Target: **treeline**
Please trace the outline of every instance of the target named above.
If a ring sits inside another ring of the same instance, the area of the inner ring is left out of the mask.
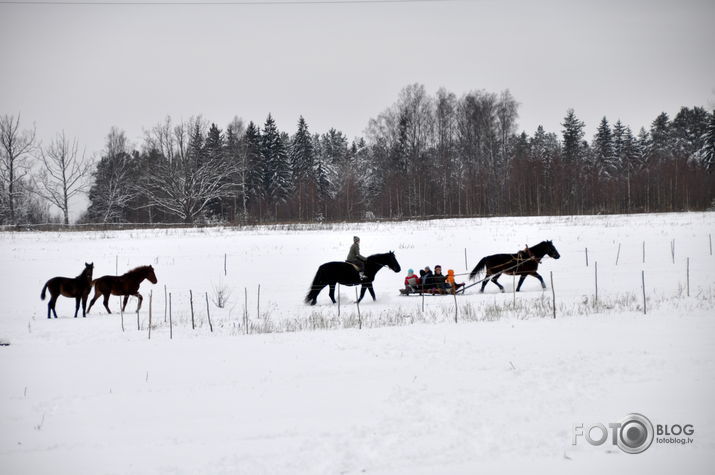
[[[61,208],[66,222],[68,202],[72,192],[88,192],[90,205],[80,221],[95,223],[142,222],[210,222],[245,223],[457,216],[617,213],[695,210],[712,208],[714,196],[715,114],[698,107],[684,107],[671,119],[665,112],[656,117],[648,129],[632,130],[628,125],[603,118],[592,140],[585,140],[584,125],[572,110],[567,111],[558,134],[539,127],[532,135],[517,132],[518,104],[510,93],[471,92],[459,97],[441,88],[433,97],[420,84],[405,87],[394,104],[369,122],[364,138],[350,139],[335,129],[313,135],[302,116],[292,134],[280,130],[271,115],[261,125],[236,119],[223,128],[198,117],[176,123],[170,117],[147,130],[140,146],[131,146],[121,129],[110,130],[102,157],[91,167],[78,156],[76,142],[59,135],[47,148],[33,146],[34,132],[20,131],[17,117],[2,117],[2,160],[0,190],[0,223],[47,221],[47,202]],[[39,173],[27,165],[39,156]],[[81,172],[61,173],[70,163]],[[68,186],[64,176],[80,176]]]

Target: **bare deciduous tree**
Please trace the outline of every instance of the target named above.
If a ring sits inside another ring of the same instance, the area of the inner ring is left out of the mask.
[[[55,137],[48,147],[40,147],[40,157],[42,164],[42,168],[35,182],[35,192],[50,203],[58,207],[63,212],[64,224],[69,224],[69,203],[70,199],[81,193],[85,192],[88,184],[86,179],[91,171],[83,152],[80,156],[78,152],[78,143],[76,139],[70,141],[63,132]]]
[[[29,165],[26,159],[35,147],[35,129],[29,130],[20,130],[20,115],[15,116],[6,114],[0,117],[0,189],[3,193],[3,199],[0,203],[5,202],[9,213],[9,220],[12,224],[16,224],[16,201],[21,191],[19,187],[23,179],[29,172]]]

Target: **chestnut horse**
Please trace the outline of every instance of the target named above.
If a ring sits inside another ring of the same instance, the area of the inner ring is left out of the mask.
[[[104,276],[92,281],[95,289],[95,293],[87,311],[88,314],[97,299],[102,295],[104,306],[110,314],[112,313],[108,305],[110,295],[124,296],[123,302],[121,310],[125,310],[129,296],[136,296],[139,300],[137,310],[138,313],[144,298],[138,292],[141,282],[146,278],[155,285],[158,281],[152,266],[140,266],[120,276]]]
[[[75,278],[59,277],[55,277],[47,281],[41,292],[41,300],[45,299],[46,290],[50,290],[50,299],[48,303],[48,318],[51,318],[51,312],[54,313],[54,317],[57,318],[55,307],[57,299],[61,295],[67,297],[76,299],[76,308],[74,316],[76,319],[80,304],[80,300],[82,303],[83,317],[86,317],[86,302],[92,286],[93,263],[85,263],[85,267],[81,274]]]

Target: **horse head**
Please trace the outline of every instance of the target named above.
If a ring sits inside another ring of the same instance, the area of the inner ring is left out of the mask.
[[[551,258],[557,259],[561,258],[559,253],[553,244],[551,240],[547,241],[546,242],[547,245],[546,252]]]
[[[398,262],[395,256],[394,251],[390,251],[390,252],[386,254],[387,258],[387,262],[386,265],[392,270],[396,273],[398,273],[401,271],[401,267]]]
[[[90,282],[92,281],[93,271],[93,263],[86,263],[85,261],[85,268],[82,273],[81,275],[84,276],[87,281]]]
[[[152,284],[156,284],[158,281],[154,271],[153,266],[149,265],[147,269],[147,278]]]

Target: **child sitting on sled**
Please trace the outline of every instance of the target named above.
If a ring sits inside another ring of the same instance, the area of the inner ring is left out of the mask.
[[[412,269],[408,269],[407,275],[404,280],[405,288],[402,292],[404,294],[414,293],[419,291],[420,277],[416,275]]]
[[[451,287],[451,291],[453,295],[454,294],[462,287],[464,287],[465,283],[456,283],[454,276],[455,274],[453,269],[449,269],[447,274],[446,283]]]

